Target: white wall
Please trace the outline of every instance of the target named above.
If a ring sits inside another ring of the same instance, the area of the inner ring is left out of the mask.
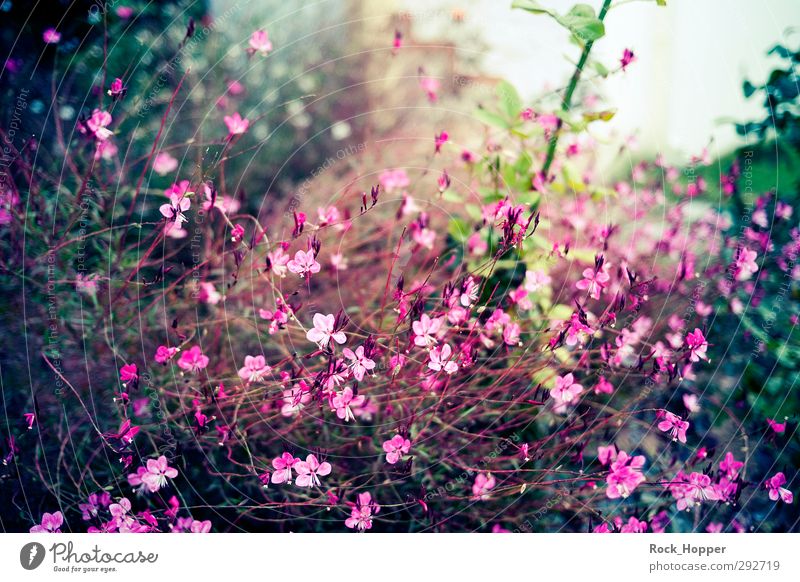
[[[668,0],[668,8],[658,8],[654,2],[632,2],[612,9],[606,20],[607,37],[595,44],[596,54],[614,66],[625,47],[633,49],[639,59],[625,74],[601,83],[599,87],[612,105],[620,109],[612,126],[622,134],[636,133],[643,153],[663,152],[676,161],[684,161],[686,155],[698,153],[714,137],[714,150],[722,152],[738,143],[735,133],[725,118],[741,121],[760,114],[760,104],[743,100],[741,82],[747,76],[754,82],[762,81],[775,61],[766,57],[765,52],[781,39],[794,48],[800,43],[800,33],[785,35],[787,28],[800,25],[800,0]],[[577,48],[569,43],[566,33],[547,17],[510,9],[511,0],[401,0],[400,4],[416,12],[462,8],[470,25],[478,24],[489,47],[484,62],[488,72],[508,78],[526,95],[533,96],[544,89],[560,86],[573,70],[565,56],[577,61]],[[437,27],[454,26],[443,18],[420,19],[419,33],[436,39]],[[571,0],[540,0],[545,5],[565,13],[575,2]],[[599,9],[601,0],[581,0]]]

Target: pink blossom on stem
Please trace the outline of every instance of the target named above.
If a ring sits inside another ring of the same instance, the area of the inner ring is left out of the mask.
[[[645,463],[645,457],[641,455],[630,457],[626,451],[619,451],[615,460],[611,463],[609,474],[606,480],[608,486],[606,492],[606,496],[611,499],[624,498],[628,497],[638,486],[646,480],[641,470]]]
[[[785,475],[781,472],[777,472],[774,476],[770,478],[766,481],[765,486],[769,492],[769,498],[773,501],[778,501],[779,499],[785,503],[790,504],[793,502],[793,493],[782,486],[787,482]]]
[[[335,331],[334,327],[336,322],[334,315],[330,314],[324,315],[318,313],[313,316],[313,320],[314,327],[307,332],[306,336],[308,340],[318,344],[321,347],[327,347],[332,338],[337,344],[344,344],[346,341],[346,335],[341,331]]]
[[[686,432],[690,425],[689,421],[684,421],[678,416],[668,411],[660,411],[660,415],[663,419],[658,424],[658,430],[669,433],[674,442],[676,440],[682,443],[686,443]]]
[[[242,118],[238,112],[234,112],[232,116],[224,116],[224,121],[229,133],[230,137],[237,135],[241,135],[245,133],[249,127],[249,120]]]
[[[287,483],[291,483],[292,479],[292,470],[301,459],[293,457],[289,452],[284,452],[281,456],[273,459],[272,465],[275,470],[272,474],[271,482],[275,484]]]
[[[244,365],[238,372],[239,377],[246,382],[251,383],[259,382],[273,369],[267,365],[263,355],[253,356],[245,356]]]
[[[296,486],[303,487],[320,486],[320,476],[326,476],[330,474],[332,469],[331,465],[325,462],[320,463],[315,455],[310,454],[306,457],[306,461],[299,461],[293,466],[297,473]]]
[[[358,346],[354,352],[348,348],[343,348],[343,353],[344,357],[350,360],[349,366],[353,372],[353,376],[359,381],[362,381],[366,372],[374,369],[376,364],[373,360],[366,357],[364,346]]]
[[[383,442],[382,447],[387,454],[386,459],[389,464],[396,464],[401,458],[403,454],[409,454],[411,443],[409,439],[405,438],[401,435],[397,434],[390,439]]]
[[[299,250],[295,255],[294,259],[288,261],[287,266],[289,271],[298,275],[302,278],[307,274],[311,274],[320,273],[321,267],[315,258],[314,251],[312,250],[305,251]]]
[[[57,511],[52,514],[48,513],[43,513],[40,524],[38,524],[30,528],[29,533],[61,533],[60,528],[64,520],[61,511]]]
[[[184,351],[178,361],[178,366],[185,371],[195,373],[207,367],[209,363],[209,358],[203,354],[201,348],[196,345],[186,351]]]

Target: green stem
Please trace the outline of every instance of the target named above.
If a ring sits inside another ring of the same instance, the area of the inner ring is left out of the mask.
[[[568,85],[562,101],[561,108],[562,114],[568,112],[571,106],[572,97],[580,79],[583,70],[585,66],[594,43],[593,39],[586,42],[586,43],[575,70]],[[542,173],[546,178],[555,155],[556,148],[560,134],[560,130],[556,130],[553,136],[550,140]],[[611,5],[611,0],[605,0],[598,16],[598,18],[602,23]]]

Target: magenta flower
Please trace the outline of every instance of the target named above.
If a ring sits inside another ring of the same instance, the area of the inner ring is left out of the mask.
[[[176,469],[169,467],[166,457],[163,455],[155,459],[148,459],[146,465],[146,470],[141,476],[142,482],[151,493],[156,492],[167,485],[167,479],[174,479],[179,474]]]
[[[178,366],[185,371],[195,373],[207,367],[209,363],[209,358],[203,354],[199,346],[194,346],[186,351],[184,351],[178,361]]]
[[[637,486],[646,480],[641,470],[645,463],[645,457],[641,455],[630,457],[626,451],[619,451],[615,460],[611,463],[609,474],[606,480],[608,486],[606,492],[607,497],[611,499],[626,498],[634,491]]]
[[[561,413],[566,411],[568,406],[576,404],[578,400],[578,396],[583,392],[583,386],[574,382],[573,373],[569,373],[564,376],[555,378],[555,386],[550,393],[555,402],[554,412]]]
[[[409,439],[405,438],[402,435],[398,434],[390,439],[383,442],[382,448],[387,454],[386,459],[389,464],[395,464],[399,461],[403,454],[409,454],[411,443]]]
[[[240,135],[245,133],[249,127],[249,120],[242,118],[238,112],[234,112],[232,116],[224,116],[224,121],[230,136]]]
[[[793,502],[793,493],[782,486],[787,482],[784,473],[778,471],[775,475],[766,481],[765,486],[769,491],[769,498],[773,501],[781,500],[785,503],[790,504]]]
[[[176,223],[178,227],[189,220],[184,214],[191,206],[190,198],[182,197],[178,199],[174,199],[169,203],[161,205],[159,208],[160,213],[171,222]]]
[[[677,508],[682,511],[693,507],[705,500],[715,501],[720,499],[717,492],[711,484],[711,480],[709,476],[698,472],[694,472],[687,476],[683,472],[679,471],[672,483],[667,485],[673,496],[677,501]]]
[[[612,394],[614,387],[604,376],[601,376],[596,384],[593,388],[594,394]]]
[[[423,313],[418,321],[412,322],[412,329],[415,335],[414,340],[415,345],[428,348],[433,346],[438,342],[437,337],[441,330],[443,320],[441,317],[432,319],[427,314]]]
[[[283,391],[283,404],[281,408],[281,414],[285,417],[291,417],[297,415],[312,399],[312,395],[307,391],[310,390],[302,380],[296,387]]]
[[[373,360],[365,356],[365,350],[364,346],[358,346],[354,352],[348,348],[343,348],[343,353],[344,357],[350,360],[349,366],[353,372],[353,376],[359,381],[362,381],[366,372],[374,369],[376,364]]]
[[[442,147],[449,139],[449,134],[445,131],[441,131],[439,134],[435,135],[435,153],[439,153]]]
[[[178,160],[166,152],[160,152],[155,157],[153,163],[153,169],[159,176],[164,176],[176,170],[179,164]]]
[[[635,56],[633,52],[627,48],[623,50],[623,54],[620,60],[621,67],[624,72],[629,64],[635,61]]]
[[[686,335],[686,343],[689,348],[690,361],[695,362],[702,360],[708,361],[707,353],[708,344],[702,332],[699,328],[695,328],[695,330]]]
[[[23,416],[28,427],[28,430],[31,430],[36,420],[36,416],[35,413],[24,413]]]
[[[276,276],[284,278],[288,269],[287,266],[290,259],[289,255],[284,252],[284,248],[280,246],[279,247],[267,254],[267,270],[272,271]]]
[[[165,364],[178,352],[177,348],[160,345],[157,349],[154,357],[155,361],[161,364]]]
[[[674,442],[676,440],[682,443],[686,443],[686,432],[690,425],[689,421],[684,421],[678,416],[668,411],[660,411],[660,415],[664,418],[657,425],[659,430],[669,433]]]
[[[737,255],[734,267],[736,275],[736,280],[743,281],[750,279],[758,270],[758,264],[756,263],[757,253],[756,251],[741,248]]]
[[[316,260],[313,250],[304,251],[300,250],[295,254],[294,259],[288,261],[287,266],[289,271],[303,277],[308,273],[311,274],[319,273],[321,269],[320,265]]]
[[[61,533],[60,528],[64,521],[62,513],[57,511],[52,514],[44,512],[42,516],[41,523],[30,528],[29,533]]]
[[[238,372],[239,377],[246,382],[250,383],[259,382],[271,371],[271,367],[267,365],[263,355],[253,356],[245,356],[244,365]]]
[[[745,465],[742,461],[737,461],[731,452],[727,452],[722,462],[720,462],[720,469],[726,478],[730,480],[736,480],[739,474],[739,470]]]
[[[46,29],[43,33],[43,41],[47,44],[55,44],[59,43],[61,39],[61,34],[55,30],[57,29],[51,27]],[[60,515],[60,513],[57,514]]]
[[[577,282],[575,286],[581,290],[586,290],[592,298],[599,299],[601,293],[605,288],[610,279],[610,275],[606,272],[610,264],[604,263],[601,269],[588,268],[583,271],[583,279]]]
[[[448,343],[443,345],[434,347],[429,354],[430,361],[428,363],[428,368],[437,372],[443,370],[449,375],[455,373],[458,369],[458,363],[452,360],[452,349]]]
[[[291,483],[292,479],[292,470],[296,464],[300,462],[300,458],[294,458],[289,452],[284,452],[281,456],[273,459],[272,466],[276,470],[272,473],[271,482],[275,484],[286,483]]]
[[[125,94],[126,88],[124,87],[122,79],[118,78],[115,78],[111,85],[110,89],[107,92],[108,95],[115,99],[117,99]]]
[[[120,378],[123,383],[132,382],[138,380],[138,375],[137,368],[136,364],[125,364],[120,369]]]
[[[782,423],[770,418],[767,418],[767,423],[770,429],[774,431],[777,434],[782,434],[786,431],[787,425],[785,421]]]
[[[310,487],[313,485],[320,486],[320,476],[326,476],[330,474],[332,469],[330,464],[326,462],[319,463],[315,455],[310,454],[306,457],[306,461],[299,461],[293,466],[297,474],[296,485],[300,487]]]
[[[489,491],[494,488],[496,484],[496,481],[494,477],[491,473],[478,473],[472,486],[473,500],[485,500],[489,499]]]
[[[402,169],[390,169],[382,172],[378,177],[378,179],[383,189],[387,192],[392,192],[396,190],[400,190],[409,186],[410,181],[406,172]]]
[[[322,348],[327,347],[332,338],[337,344],[342,344],[346,342],[346,337],[343,331],[335,331],[336,318],[333,314],[323,315],[318,313],[313,316],[313,321],[314,327],[307,332],[306,336],[308,340],[318,344]]]
[[[248,53],[253,54],[257,52],[263,56],[267,56],[269,52],[273,50],[273,46],[266,31],[262,30],[258,30],[253,32],[249,40],[249,48],[247,49]]]
[[[428,76],[423,76],[420,80],[420,86],[426,94],[428,98],[428,100],[432,103],[436,101],[438,97],[438,92],[440,88],[441,84],[437,78]]]
[[[346,527],[352,529],[356,529],[360,532],[371,529],[374,515],[378,514],[380,510],[380,506],[372,500],[371,494],[368,492],[358,494],[357,503],[352,504],[351,515],[345,522]]]
[[[336,413],[338,418],[348,422],[355,419],[352,407],[362,407],[367,397],[361,395],[355,396],[351,387],[345,387],[342,391],[337,393],[331,400],[331,407]]]
[[[112,117],[110,113],[98,109],[94,109],[91,116],[86,121],[86,127],[91,134],[99,141],[103,141],[112,136],[112,132],[107,127],[112,121]]]

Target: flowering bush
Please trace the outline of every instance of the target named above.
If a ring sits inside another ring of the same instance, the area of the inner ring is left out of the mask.
[[[423,151],[411,150],[388,167],[364,152],[361,171],[290,203],[245,201],[228,190],[230,163],[260,119],[236,110],[208,119],[203,126],[221,153],[180,174],[168,188],[142,189],[146,172],[172,174],[178,168],[159,136],[143,159],[119,156],[144,138],[117,120],[132,96],[120,71],[110,71],[100,104],[77,123],[66,162],[68,178],[36,166],[31,152],[18,151],[3,200],[4,290],[14,297],[10,311],[25,324],[27,350],[3,347],[10,366],[24,364],[33,378],[30,390],[14,388],[4,372],[3,521],[31,531],[177,532],[246,531],[784,531],[796,529],[796,400],[786,383],[740,386],[736,378],[768,346],[780,365],[796,370],[798,350],[790,337],[798,319],[796,258],[800,244],[793,199],[760,192],[741,231],[727,201],[742,188],[742,164],[724,170],[718,191],[693,171],[710,163],[702,154],[686,170],[659,160],[643,161],[612,185],[603,182],[593,160],[588,127],[611,118],[610,110],[570,102],[594,41],[602,37],[604,11],[595,16],[580,7],[555,16],[580,42],[584,58],[560,102],[524,103],[510,84],[499,84],[496,104],[480,108],[471,123],[429,129]],[[275,49],[266,30],[254,30],[246,42],[249,59],[264,59]],[[628,50],[606,74],[621,74],[636,61]],[[438,87],[424,78],[417,100],[428,103]],[[781,331],[752,321],[770,309]],[[750,342],[733,342],[731,328],[748,330]],[[517,2],[524,9],[539,11],[535,2]],[[167,104],[163,120],[177,114]]]

